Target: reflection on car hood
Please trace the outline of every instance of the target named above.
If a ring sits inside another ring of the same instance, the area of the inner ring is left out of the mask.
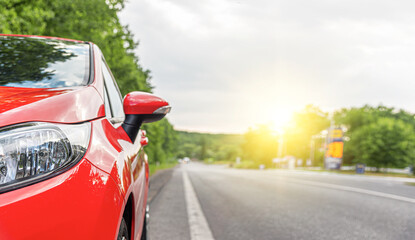
[[[89,86],[87,87],[66,88],[56,89],[22,88],[8,87],[0,87],[0,126],[4,126],[19,123],[37,121],[63,123],[74,123],[87,121],[99,117],[105,116],[103,101],[101,97],[94,87]]]

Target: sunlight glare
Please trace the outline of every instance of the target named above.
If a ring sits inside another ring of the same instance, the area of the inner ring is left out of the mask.
[[[291,119],[292,115],[293,112],[288,110],[289,109],[278,109],[278,111],[272,112],[269,117],[270,127],[273,131],[278,132],[283,132],[286,127]]]

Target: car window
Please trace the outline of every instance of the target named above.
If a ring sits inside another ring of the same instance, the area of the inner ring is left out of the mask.
[[[70,87],[86,85],[89,79],[89,60],[90,48],[89,44],[60,40],[30,37],[18,37],[0,36],[0,86],[34,88],[51,88]]]
[[[107,91],[107,97],[109,101],[108,102],[106,98],[106,106],[109,102],[110,109],[111,107],[112,118],[123,119],[124,117],[123,107],[121,95],[114,79],[109,69],[104,60],[102,62],[102,68],[105,85]],[[106,107],[106,112],[107,110],[107,106]]]

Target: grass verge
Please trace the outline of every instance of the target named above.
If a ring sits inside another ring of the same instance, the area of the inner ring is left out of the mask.
[[[319,170],[314,170],[303,168],[299,169],[302,170],[316,172],[322,172],[335,173],[351,175],[362,175],[371,176],[390,177],[398,177],[411,178],[415,178],[415,176],[413,175],[409,175],[404,173],[376,172],[367,171],[363,174],[358,174],[353,170],[327,170],[323,169]]]
[[[160,170],[167,169],[175,167],[178,163],[176,162],[169,162],[167,163],[163,163],[156,165],[158,164],[149,164],[149,171],[151,177],[155,173]]]
[[[242,161],[238,164],[234,164],[233,168],[244,169],[259,169],[259,164],[252,161]]]
[[[400,177],[411,178],[415,178],[415,176],[403,173],[397,173],[379,172],[369,172],[367,171],[363,174],[359,174],[352,170],[331,170],[333,171],[327,170],[306,170],[309,171],[330,172],[353,175],[364,175],[369,176],[388,177]]]
[[[216,161],[211,159],[207,159],[203,161],[206,165],[207,164],[224,165],[229,165],[235,162],[231,161],[225,160],[220,160]]]
[[[324,170],[326,169],[315,170],[303,168],[297,168],[297,170],[309,171],[316,172],[322,172],[335,173],[351,175],[363,175],[370,176],[391,177],[398,177],[411,178],[415,178],[415,176],[402,173],[375,172],[371,172],[367,171],[363,174],[358,174],[353,170]],[[243,161],[238,164],[234,164],[233,166],[234,168],[245,169],[257,169],[259,168],[259,164],[252,161]],[[269,168],[269,167],[265,169],[276,169],[273,167]]]

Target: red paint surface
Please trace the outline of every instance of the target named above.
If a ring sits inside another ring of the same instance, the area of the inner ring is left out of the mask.
[[[123,198],[116,184],[108,174],[94,167],[87,160],[82,160],[77,166],[58,176],[24,188],[1,194],[0,199],[0,239],[111,239],[115,239],[118,231],[119,222],[119,215],[123,208]]]
[[[137,92],[132,92],[127,94],[124,99],[124,110],[125,114],[151,114],[156,110],[161,107],[169,105],[167,101],[163,100],[163,99],[152,94],[143,92]]]
[[[94,87],[83,87],[60,89],[36,89],[8,87],[0,87],[0,126],[10,125],[24,122],[35,121],[62,123],[78,123],[105,116],[102,110],[104,103],[100,95]]]
[[[147,199],[149,169],[147,157],[143,150],[142,146],[145,135],[140,131],[136,141],[132,143],[122,127],[111,124],[105,117],[105,110],[103,96],[103,80],[101,70],[101,53],[98,47],[93,44],[94,52],[93,60],[94,78],[89,86],[83,87],[52,89],[39,89],[7,87],[0,87],[0,127],[25,122],[79,123],[87,121],[91,122],[91,132],[90,143],[84,157],[78,164],[67,171],[57,176],[23,188],[0,194],[0,239],[112,239],[116,238],[127,200],[131,197],[133,201],[132,212],[132,233],[133,239],[140,239]],[[125,111],[144,114],[151,113],[160,107],[168,105],[165,101],[150,94],[136,92],[125,98],[132,108]]]
[[[134,212],[134,233],[135,239],[140,237],[145,211],[145,207],[147,203],[148,183],[148,162],[139,140],[132,143],[122,127],[115,127],[106,119],[98,119],[92,122],[92,132],[90,145],[85,157],[95,166],[110,175],[115,182],[126,202],[132,195]],[[140,139],[142,138],[141,130],[139,133]]]

